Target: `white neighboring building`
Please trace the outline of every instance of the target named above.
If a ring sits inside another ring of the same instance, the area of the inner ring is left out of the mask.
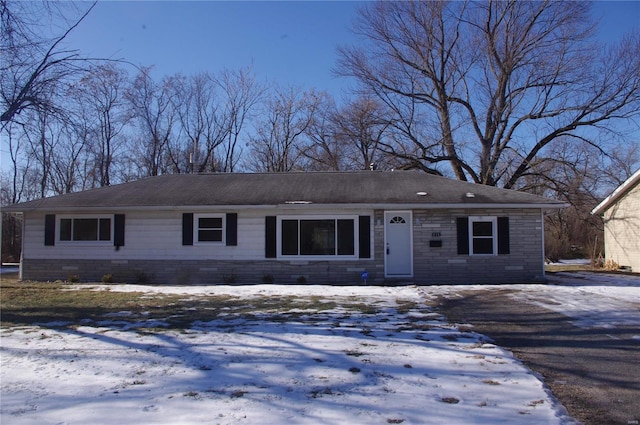
[[[635,272],[640,272],[640,170],[638,170],[609,196],[593,209],[592,214],[602,215],[604,222],[605,259],[614,261],[623,268],[630,268]]]

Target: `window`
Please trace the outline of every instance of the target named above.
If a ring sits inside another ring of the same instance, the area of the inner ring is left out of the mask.
[[[459,217],[456,219],[457,227],[457,242],[458,254],[463,255],[505,255],[510,254],[510,230],[509,217],[481,216],[473,216],[469,217]]]
[[[354,257],[357,237],[356,232],[355,217],[325,218],[321,217],[305,218],[291,218],[285,217],[280,220],[280,255],[285,256],[299,256],[320,257],[333,256]]]
[[[223,238],[224,220],[222,215],[218,216],[197,216],[196,224],[197,242],[200,243],[221,243],[225,240]]]
[[[111,223],[111,218],[103,217],[64,218],[64,217],[60,219],[60,225],[59,240],[72,242],[81,241],[96,241],[107,242],[111,241],[112,230]]]
[[[209,213],[196,214],[192,213],[182,213],[182,246],[193,246],[195,244],[237,246],[238,244],[238,213],[217,214]]]
[[[472,255],[496,255],[497,251],[497,217],[473,217],[473,216],[469,218],[469,243],[470,241],[469,252]]]

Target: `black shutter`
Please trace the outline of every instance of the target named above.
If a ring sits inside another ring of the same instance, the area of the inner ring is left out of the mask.
[[[276,216],[266,216],[265,239],[265,258],[277,258],[277,225]]]
[[[114,214],[114,246],[118,248],[125,245],[125,214]]]
[[[226,246],[237,246],[237,213],[226,213]]]
[[[193,231],[194,217],[193,213],[184,213],[182,221],[182,245],[193,245]]]
[[[510,252],[509,222],[509,217],[498,217],[497,222],[498,254],[509,254]]]
[[[458,254],[463,255],[469,255],[469,222],[467,217],[458,217],[456,221],[457,229],[457,246]]]
[[[359,258],[371,258],[370,227],[371,216],[359,216]]]
[[[44,241],[44,246],[55,246],[55,226],[56,218],[54,214],[46,214],[45,217]]]

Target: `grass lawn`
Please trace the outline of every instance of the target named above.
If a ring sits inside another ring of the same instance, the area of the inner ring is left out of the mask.
[[[591,264],[559,264],[556,263],[552,264],[545,264],[545,271],[550,273],[559,272],[564,272],[587,271],[593,271],[594,269]]]
[[[338,307],[365,314],[376,314],[376,307],[354,297],[341,301],[339,307],[335,301],[324,299],[316,295],[302,298],[293,296],[274,297],[270,296],[252,297],[250,302],[237,296],[223,295],[199,295],[151,294],[140,292],[118,292],[106,290],[95,291],[90,284],[82,285],[62,283],[21,282],[14,276],[4,275],[0,284],[0,326],[5,327],[39,324],[55,322],[74,326],[83,321],[98,321],[113,317],[116,313],[126,311],[127,315],[118,319],[131,322],[161,320],[172,329],[186,329],[195,321],[207,322],[232,313],[235,317],[254,319],[259,314],[269,314],[270,320],[281,321],[293,319],[310,311],[320,312],[334,309]],[[405,303],[397,307],[399,311],[405,311],[414,307],[413,303]]]

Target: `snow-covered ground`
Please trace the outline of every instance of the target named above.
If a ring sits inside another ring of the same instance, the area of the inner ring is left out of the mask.
[[[501,424],[570,424],[574,422],[536,376],[508,353],[465,327],[457,328],[427,306],[434,296],[446,294],[453,296],[464,290],[489,290],[506,286],[352,287],[255,285],[249,286],[147,287],[124,285],[94,286],[94,290],[163,292],[191,296],[228,294],[245,298],[248,303],[259,297],[316,297],[336,303],[331,309],[290,310],[289,321],[269,311],[256,310],[250,319],[233,311],[211,322],[195,322],[188,330],[163,329],[163,322],[131,321],[130,312],[114,312],[111,319],[97,323],[84,320],[78,327],[47,325],[1,330],[0,382],[1,386],[0,419],[1,424],[243,424]],[[550,285],[514,285],[516,299],[541,305],[572,317],[580,327],[640,324],[640,278],[614,275],[570,274],[553,277]],[[376,309],[375,315],[353,306],[357,299]]]
[[[19,269],[19,266],[15,265],[3,265],[1,266],[0,267],[0,275],[5,274],[9,274],[18,273]]]
[[[520,300],[532,303],[563,314],[572,318],[572,323],[576,326],[584,328],[613,328],[617,326],[633,326],[640,327],[640,277],[621,274],[596,274],[585,272],[581,273],[560,273],[550,278],[550,282],[553,286],[537,286],[521,288],[515,297]]]
[[[627,274],[612,274],[585,272],[547,274],[548,284],[508,285],[475,285],[465,286],[463,290],[498,290],[509,289],[515,292],[510,296],[519,301],[534,304],[565,315],[573,319],[572,323],[576,326],[584,328],[612,328],[618,326],[640,326],[640,277]],[[440,286],[434,287],[433,294],[456,297],[462,288],[458,286]]]

